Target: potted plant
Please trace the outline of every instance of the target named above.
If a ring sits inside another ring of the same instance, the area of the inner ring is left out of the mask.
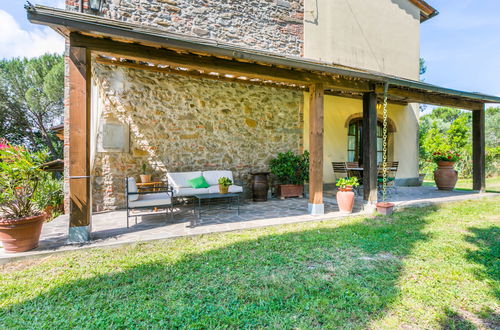
[[[270,163],[270,171],[276,178],[278,182],[277,193],[278,197],[282,199],[289,197],[299,197],[303,196],[304,188],[304,184],[309,178],[309,154],[306,150],[302,155],[296,154],[291,151],[283,153],[279,153],[276,158],[272,159]]]
[[[228,192],[229,186],[233,185],[232,184],[232,180],[226,177],[221,177],[218,179],[219,191],[222,194],[227,194]]]
[[[339,208],[340,211],[346,213],[351,213],[354,205],[354,195],[353,188],[359,185],[358,178],[356,177],[347,177],[345,178],[341,178],[337,180],[336,185],[338,187],[338,191],[336,197]]]
[[[458,179],[458,172],[454,168],[454,164],[460,159],[460,155],[457,153],[449,151],[443,152],[434,152],[432,157],[438,168],[434,172],[434,179],[437,186],[439,190],[453,190],[455,186]]]
[[[141,182],[143,183],[147,183],[151,182],[151,174],[146,174],[147,172],[147,165],[148,164],[144,163],[142,165],[142,171],[140,175]]]
[[[35,195],[41,184],[48,174],[41,169],[40,166],[46,158],[46,154],[41,152],[31,153],[22,147],[12,146],[8,144],[0,142],[0,239],[6,252],[10,253],[28,251],[38,246],[39,239],[41,232],[42,226],[46,218],[46,213],[40,209],[35,200]]]

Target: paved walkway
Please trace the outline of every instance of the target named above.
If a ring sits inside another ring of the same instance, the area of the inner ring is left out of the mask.
[[[191,220],[197,216],[192,213],[192,206],[183,206],[177,209],[173,220],[163,214],[138,217],[138,224],[131,218],[131,227],[126,229],[126,212],[121,210],[103,213],[93,215],[92,241],[84,244],[67,244],[68,222],[68,216],[64,215],[44,225],[39,246],[34,250],[25,253],[7,254],[0,247],[0,264],[29,256],[38,256],[65,251],[92,247],[107,246],[193,235],[236,230],[300,222],[339,218],[348,216],[339,211],[333,192],[325,192],[325,214],[320,216],[307,215],[307,200],[303,198],[298,198],[283,200],[272,199],[266,202],[256,203],[249,201],[243,202],[240,208],[240,215],[234,210],[215,210],[202,215],[202,219],[197,221],[197,226],[192,229],[189,225]],[[474,192],[458,191],[449,192],[439,191],[433,187],[399,187],[397,194],[390,200],[396,203],[396,208],[436,204],[453,201],[500,195],[491,193],[479,194]],[[357,197],[355,210],[352,215],[359,215],[368,212],[362,209],[362,199]]]

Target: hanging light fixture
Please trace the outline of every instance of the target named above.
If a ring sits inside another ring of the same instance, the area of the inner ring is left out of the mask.
[[[102,6],[103,0],[89,0],[89,6],[92,11],[96,12],[100,12]]]

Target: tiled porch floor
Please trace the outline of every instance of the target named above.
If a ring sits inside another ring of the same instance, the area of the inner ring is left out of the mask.
[[[202,219],[197,221],[197,227],[189,228],[190,221],[194,216],[191,205],[183,206],[176,210],[173,221],[161,214],[138,217],[138,224],[131,218],[131,227],[126,229],[126,213],[122,210],[97,214],[93,215],[92,241],[85,244],[67,245],[68,217],[64,215],[44,225],[39,247],[34,250],[25,253],[7,254],[0,248],[0,264],[14,258],[32,255],[42,255],[55,252],[82,248],[113,245],[183,236],[244,229],[299,222],[312,221],[345,217],[346,215],[339,212],[333,192],[325,192],[325,214],[320,216],[312,216],[307,214],[307,199],[301,198],[282,200],[272,199],[266,202],[256,203],[249,201],[243,202],[240,207],[240,215],[236,215],[236,210],[214,210],[209,213],[202,214]],[[461,191],[445,192],[432,187],[399,187],[397,194],[390,200],[396,203],[397,207],[438,203],[498,195],[493,193],[481,194],[474,192]],[[352,214],[363,214],[361,197],[357,197],[355,210]]]

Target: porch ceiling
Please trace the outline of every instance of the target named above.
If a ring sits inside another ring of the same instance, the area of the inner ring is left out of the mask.
[[[87,48],[97,55],[96,60],[104,63],[179,74],[231,81],[307,90],[311,84],[322,84],[329,94],[351,97],[358,97],[365,92],[372,91],[383,93],[385,83],[389,84],[388,97],[391,102],[406,103],[411,102],[449,106],[472,110],[484,109],[484,103],[500,103],[500,97],[454,90],[416,81],[396,77],[375,72],[292,56],[287,56],[240,47],[222,43],[213,40],[171,33],[158,29],[117,21],[96,16],[41,6],[26,6],[28,18],[32,23],[48,25],[71,41],[72,46]]]

